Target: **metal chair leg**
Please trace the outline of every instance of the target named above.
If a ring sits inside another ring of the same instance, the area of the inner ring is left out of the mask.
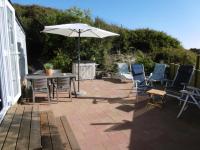
[[[72,79],[74,91],[75,97],[77,97],[75,84],[75,78]],[[70,79],[70,83],[71,85],[71,81]]]
[[[192,101],[193,99],[195,106],[196,104],[199,109],[200,109],[200,103],[194,98],[195,97],[191,95]]]
[[[72,98],[71,89],[69,89],[69,96],[72,102]]]
[[[53,94],[52,92],[53,96],[53,100],[54,98],[55,86],[53,83],[53,90],[52,88]]]
[[[177,118],[179,118],[184,110],[186,104],[189,98],[189,95],[187,95],[186,100],[185,100],[181,109],[177,116]]]

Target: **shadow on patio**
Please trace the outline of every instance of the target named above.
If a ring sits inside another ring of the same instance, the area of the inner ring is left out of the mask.
[[[194,150],[199,148],[200,122],[199,118],[200,112],[195,107],[191,107],[184,113],[182,118],[176,120],[176,116],[180,108],[177,100],[168,99],[166,106],[162,109],[156,108],[152,108],[146,109],[147,97],[143,96],[139,96],[139,102],[136,103],[135,96],[128,96],[131,88],[131,83],[119,84],[107,81],[99,80],[94,80],[92,81],[83,81],[81,84],[82,89],[86,91],[88,94],[84,97],[73,98],[73,102],[64,102],[64,99],[57,104],[48,105],[40,105],[40,110],[44,110],[48,109],[52,110],[55,116],[66,116],[80,145],[81,149],[89,150],[98,149],[102,150],[107,149],[112,150],[158,150],[180,149],[184,150],[189,149]],[[93,103],[95,99],[97,103]]]
[[[147,109],[144,101],[136,104],[134,107],[127,105],[123,105],[119,106],[127,109],[119,109],[125,111],[135,111],[132,121],[127,120],[123,120],[119,122],[90,123],[91,125],[98,126],[112,125],[103,131],[105,132],[115,132],[126,130],[131,130],[130,143],[127,149],[134,150],[165,150],[174,149],[189,150],[187,149],[193,150],[197,150],[199,146],[200,124],[199,116],[200,114],[199,110],[194,107],[189,108],[184,116],[180,119],[176,119],[176,116],[179,109],[177,101],[172,100],[174,99],[169,99],[167,105],[164,109],[160,110],[161,109],[155,108]]]

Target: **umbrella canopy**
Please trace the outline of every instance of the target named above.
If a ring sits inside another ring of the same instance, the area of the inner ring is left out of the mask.
[[[44,30],[42,32],[48,33],[61,35],[69,37],[78,37],[78,94],[81,95],[79,83],[80,78],[79,74],[80,62],[80,37],[88,37],[99,38],[103,38],[111,36],[119,36],[119,34],[118,34],[104,30],[90,26],[86,24],[78,23],[75,23],[71,24],[65,24],[49,26],[45,26]]]
[[[65,24],[49,26],[45,26],[44,30],[42,32],[50,33],[53,34],[57,34],[69,37],[88,37],[99,38],[103,38],[111,36],[119,36],[119,34],[118,34],[104,30],[90,26],[86,24],[79,23],[75,23],[73,24]]]

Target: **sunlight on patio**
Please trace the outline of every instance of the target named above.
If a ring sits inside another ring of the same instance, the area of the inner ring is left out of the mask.
[[[86,81],[81,81],[81,89],[85,90],[88,94],[83,97],[73,98],[73,102],[69,102],[69,98],[61,98],[59,103],[53,103],[49,105],[46,103],[40,103],[40,111],[49,110],[53,111],[55,116],[66,116],[82,150],[88,150],[92,149],[99,150],[105,149],[109,150],[142,149],[169,149],[173,148],[178,149],[194,149],[198,142],[196,137],[200,134],[196,122],[191,125],[191,121],[199,115],[195,114],[191,117],[185,116],[183,120],[176,120],[176,114],[179,110],[176,101],[169,100],[169,102],[164,109],[160,110],[159,108],[146,108],[147,96],[140,96],[138,101],[136,104],[136,97],[134,93],[131,89],[132,87],[132,83],[119,83],[107,80],[88,80]],[[190,148],[187,144],[183,143],[189,140],[190,144]],[[58,95],[62,97],[69,95]]]

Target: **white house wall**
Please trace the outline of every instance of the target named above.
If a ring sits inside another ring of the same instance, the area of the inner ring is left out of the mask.
[[[19,64],[19,55],[18,51],[17,42],[20,42],[23,50],[25,61],[25,65],[23,68],[26,75],[27,71],[27,59],[26,50],[25,35],[21,27],[16,20],[14,8],[12,6],[7,0],[0,0],[0,84],[1,96],[3,103],[3,108],[0,112],[0,122],[8,109],[11,105],[15,104],[21,95],[20,75]],[[7,8],[9,8],[12,12],[11,26],[14,29],[8,28]],[[10,47],[10,43],[11,37],[8,36],[12,34],[13,36],[14,44],[12,41],[12,50]],[[15,90],[17,86],[18,90]],[[14,68],[16,72],[13,71]],[[7,31],[9,30],[10,32]]]
[[[11,99],[11,98],[8,91],[9,91],[9,86],[7,84],[8,78],[6,68],[6,58],[5,60],[6,54],[5,49],[7,49],[7,44],[5,36],[6,36],[6,31],[5,26],[6,28],[6,23],[4,21],[6,17],[5,8],[5,2],[6,1],[2,0],[0,2],[0,76],[1,92],[1,96],[2,100],[1,100],[3,103],[3,107],[1,111],[0,112],[0,121],[2,120],[9,106],[9,99]]]
[[[8,31],[7,33],[9,38],[8,39],[8,46],[9,46],[7,51],[8,53],[9,58],[8,60],[10,64],[10,66],[6,66],[9,68],[9,72],[11,75],[11,84],[12,88],[11,90],[12,98],[11,103],[14,104],[15,104],[21,95],[21,87],[20,80],[19,63],[19,55],[17,47],[17,39],[16,22],[15,11],[11,4],[7,1],[6,0],[7,13],[7,17],[5,22],[8,22],[8,19],[11,19],[7,26]],[[9,14],[11,11],[11,16],[9,16]],[[12,26],[9,26],[10,25]]]

